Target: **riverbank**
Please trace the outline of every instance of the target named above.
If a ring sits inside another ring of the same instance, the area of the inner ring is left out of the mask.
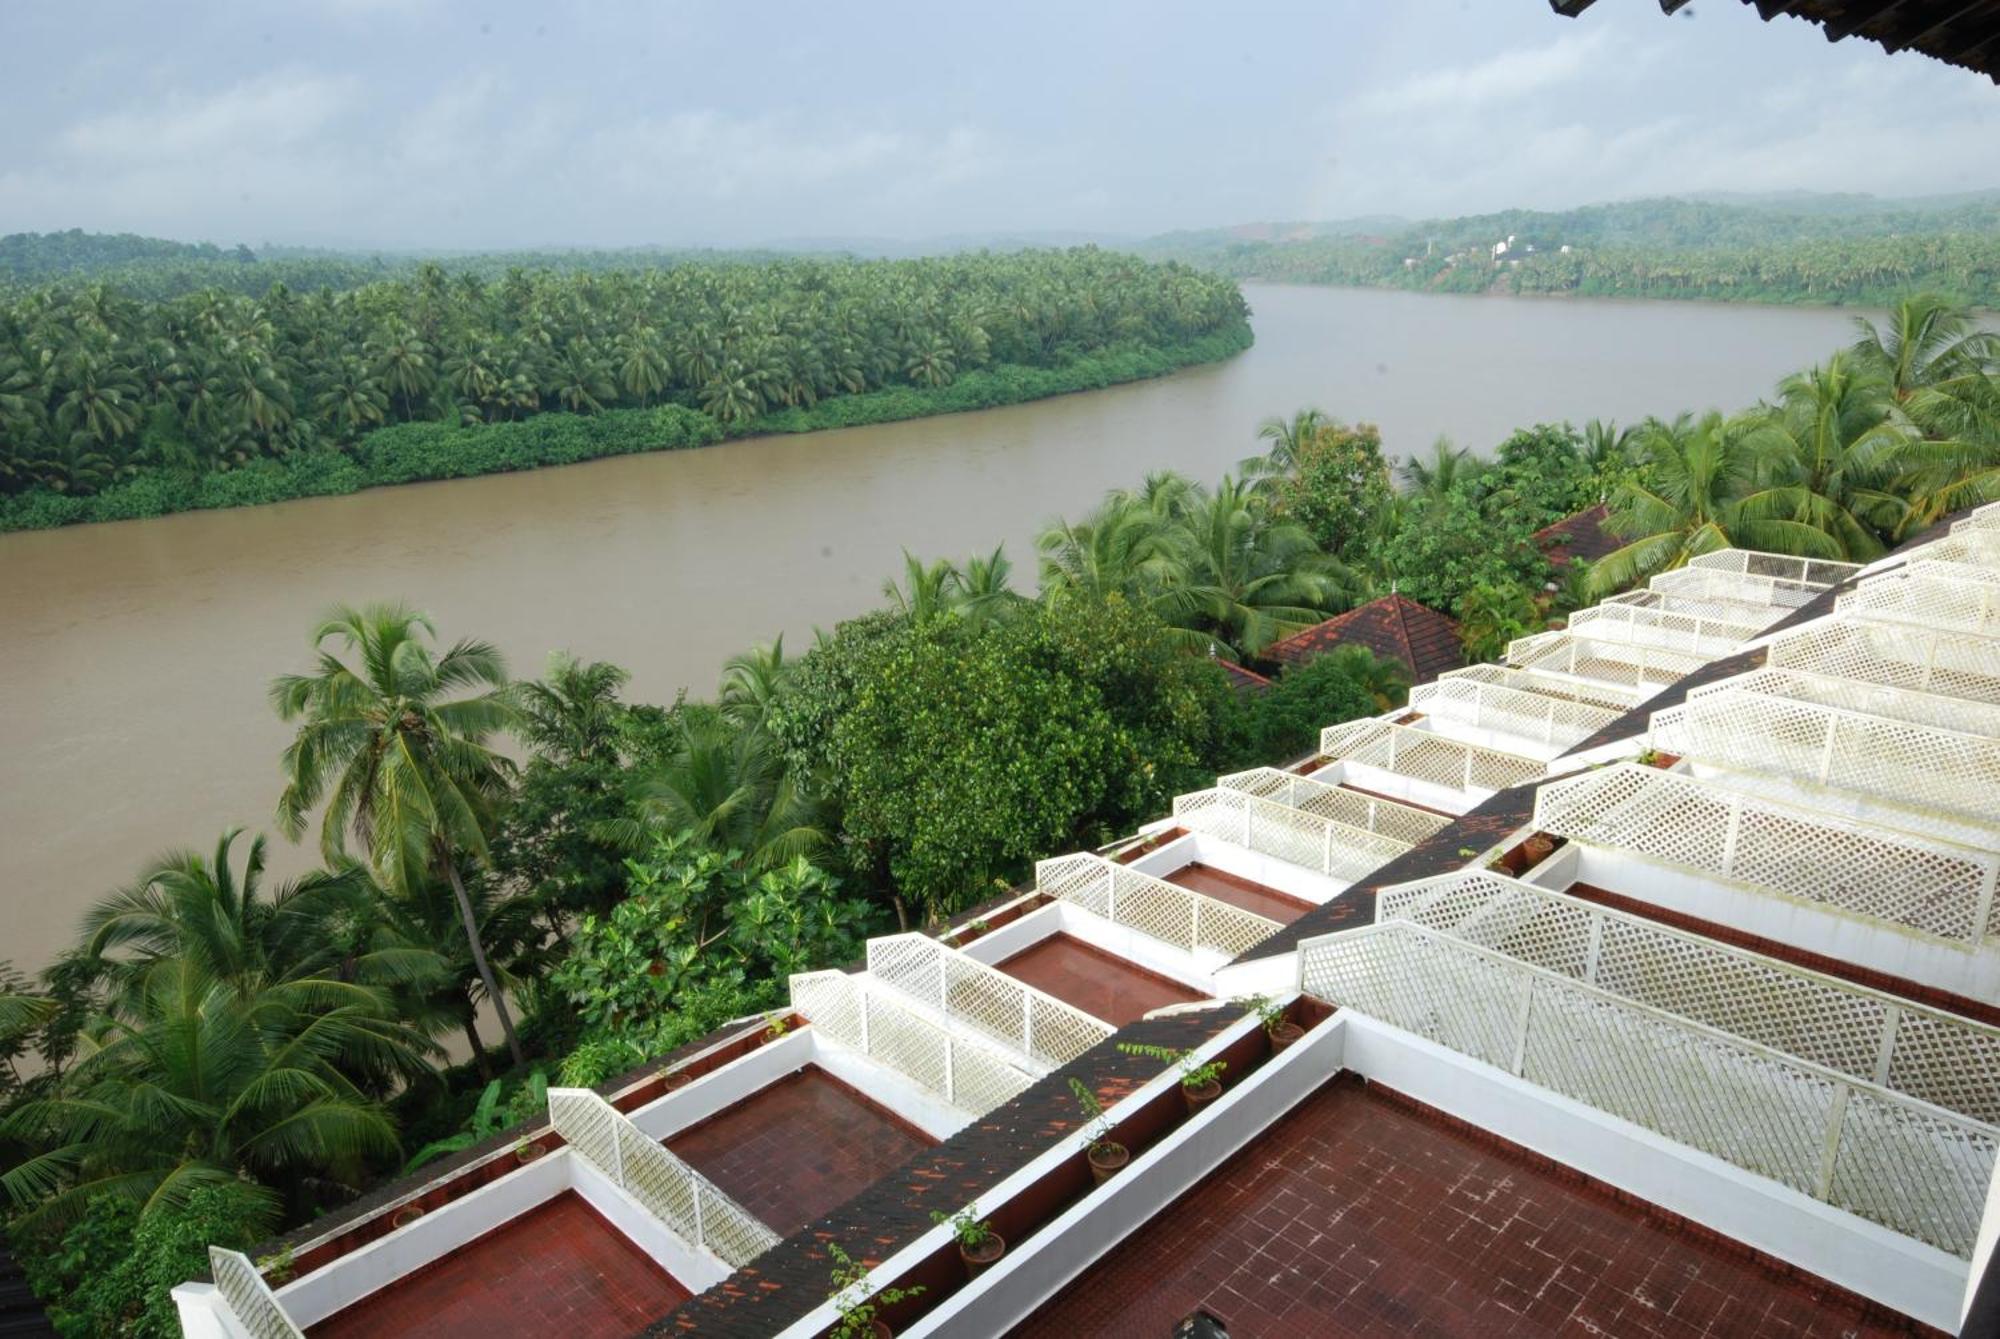
[[[0,501],[0,533],[242,507],[313,497],[338,496],[380,487],[552,467],[608,457],[700,447],[732,440],[865,426],[994,408],[1165,376],[1179,369],[1228,359],[1250,347],[1255,338],[1247,322],[1176,346],[1121,345],[1049,368],[1004,365],[968,372],[942,387],[902,387],[829,398],[809,408],[788,408],[726,426],[705,412],[679,405],[605,411],[595,414],[542,413],[519,421],[466,427],[420,422],[377,429],[345,451],[305,452],[228,471],[199,475],[157,473],[140,476],[84,497],[37,490]]]

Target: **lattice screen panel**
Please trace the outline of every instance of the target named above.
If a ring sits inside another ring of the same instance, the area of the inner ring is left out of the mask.
[[[1689,698],[1680,706],[1652,713],[1652,737],[1657,748],[1721,767],[1872,795],[1915,812],[1911,824],[1938,809],[1991,826],[2000,789],[2000,741],[1748,691],[1732,686],[1725,691]]]
[[[1629,999],[1985,1122],[2000,1122],[2000,1030],[1546,889],[1485,870],[1468,870],[1382,890],[1377,899],[1377,921],[1407,920]]]
[[[254,1263],[239,1252],[212,1246],[208,1249],[213,1279],[219,1292],[237,1323],[254,1339],[303,1339],[303,1332],[289,1317]]]
[[[1766,603],[1753,604],[1703,595],[1650,591],[1647,606],[1661,613],[1706,620],[1716,624],[1747,625],[1762,630],[1787,615],[1787,609]]]
[[[1562,674],[1627,688],[1641,689],[1649,696],[1708,663],[1710,657],[1588,638],[1564,629],[1515,640],[1507,647],[1506,662],[1515,668]]]
[[[1665,595],[1701,599],[1746,606],[1751,609],[1775,607],[1787,611],[1802,607],[1826,587],[1819,584],[1784,578],[1752,575],[1691,566],[1655,575],[1648,583],[1648,590]]]
[[[1849,619],[1830,619],[1779,635],[1768,645],[1767,666],[1792,668],[1834,677],[1848,678],[1992,704],[2000,704],[2000,657],[1990,640],[1976,636]]]
[[[1711,658],[1728,654],[1760,634],[1770,620],[1763,622],[1726,621],[1628,605],[1602,604],[1571,614],[1567,629],[1580,636],[1615,643],[1626,643]]]
[[[1860,565],[1829,560],[1813,559],[1738,549],[1725,549],[1690,558],[1688,567],[1797,581],[1822,587],[1834,585],[1853,576],[1861,570]]]
[[[706,1249],[732,1267],[740,1268],[780,1240],[777,1234],[597,1094],[589,1089],[551,1089],[548,1094],[551,1122],[568,1146],[638,1200],[651,1214],[683,1240]]]
[[[1545,775],[1546,765],[1540,760],[1451,740],[1433,732],[1368,718],[1328,727],[1321,732],[1320,753],[1325,757],[1349,760],[1458,791],[1499,790]]]
[[[1864,579],[1860,584],[1836,598],[1836,611],[1845,615],[1989,637],[2000,636],[2000,586],[1911,575],[1899,570]]]
[[[1090,853],[1079,853],[1036,863],[1037,891],[1079,906],[1106,919],[1191,953],[1199,949],[1216,950],[1232,958],[1258,945],[1279,929],[1280,923],[1202,893],[1179,886]]]
[[[1992,503],[1977,508],[1968,516],[1953,523],[1950,530],[1953,535],[1968,532],[2000,531],[2000,503]]]
[[[1855,679],[1835,677],[1792,669],[1765,667],[1719,683],[1696,688],[1688,693],[1688,701],[1736,689],[1779,697],[1966,734],[2000,736],[2000,704],[1986,704]]]
[[[1985,567],[2000,565],[2000,527],[1969,530],[1953,533],[1933,543],[1910,550],[1902,556],[1910,560],[1920,559]]]
[[[1392,1024],[1959,1256],[1969,1259],[2000,1141],[1994,1128],[1650,1007],[1406,922],[1389,922],[1303,942],[1299,951],[1302,987],[1316,996]]]
[[[1172,814],[1179,825],[1347,882],[1356,881],[1407,848],[1405,843],[1296,808],[1239,791],[1218,788],[1176,796]]]
[[[1480,664],[1445,672],[1438,681],[1466,681],[1489,684],[1609,709],[1620,714],[1642,701],[1654,691],[1552,676],[1498,664]]]
[[[1538,790],[1534,824],[1541,830],[1598,846],[1614,848],[1773,891],[1844,914],[1888,922],[1962,944],[1977,944],[2000,932],[1994,902],[2000,856],[1908,833],[1866,825],[1738,792],[1707,781],[1627,763],[1549,783]]]
[[[961,1021],[1047,1068],[1057,1067],[1077,1057],[1114,1031],[1111,1025],[928,937],[916,933],[870,939],[867,956],[869,975],[954,1020]]]
[[[1389,839],[1403,846],[1418,844],[1450,824],[1450,818],[1419,808],[1273,768],[1258,768],[1218,777],[1217,788],[1240,791]],[[1376,845],[1385,860],[1401,850]]]
[[[1587,737],[1625,714],[1621,711],[1461,678],[1446,678],[1411,688],[1407,704],[1411,709],[1473,727],[1552,745],[1568,745]]]
[[[794,975],[790,983],[792,1007],[820,1031],[923,1086],[963,1110],[978,1116],[1008,1101],[1031,1084],[1038,1073],[1015,1065],[976,1041],[959,1035],[922,1013],[898,1003],[885,992],[870,989],[865,978],[836,970]]]

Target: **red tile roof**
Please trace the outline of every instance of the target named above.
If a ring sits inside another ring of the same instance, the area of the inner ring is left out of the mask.
[[[1457,624],[1450,618],[1397,593],[1364,604],[1266,647],[1264,657],[1285,664],[1303,664],[1340,645],[1362,645],[1380,658],[1398,660],[1411,670],[1414,683],[1427,683],[1445,671],[1464,665]]]
[[[1217,657],[1216,662],[1240,696],[1253,696],[1268,691],[1273,684],[1270,679],[1232,661]]]
[[[1600,503],[1536,531],[1532,538],[1556,569],[1561,569],[1574,559],[1594,562],[1624,546],[1626,542],[1603,528],[1608,515],[1608,507]]]

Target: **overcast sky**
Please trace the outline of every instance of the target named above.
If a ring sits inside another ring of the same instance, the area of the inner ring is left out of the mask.
[[[1858,41],[1832,45],[1800,21],[1762,22],[1738,0],[1696,0],[1693,17],[1662,18],[1652,0],[1603,0],[1578,21],[1553,16],[1545,0],[1302,0],[1298,3],[818,3],[454,3],[450,0],[6,0],[0,4],[1,232],[77,227],[203,240],[460,248],[557,244],[749,244],[786,238],[1062,231],[1136,235],[1251,220],[1447,214],[1701,191],[1847,190],[1916,195],[2000,186],[2000,91],[1983,77]]]

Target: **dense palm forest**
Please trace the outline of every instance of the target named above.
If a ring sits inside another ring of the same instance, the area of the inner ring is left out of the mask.
[[[538,677],[517,676],[490,645],[396,604],[338,608],[306,627],[296,663],[272,665],[268,707],[291,733],[266,817],[281,838],[312,845],[319,868],[283,885],[266,877],[267,839],[228,825],[150,863],[90,908],[75,946],[35,981],[0,971],[0,1156],[12,1240],[66,1335],[172,1336],[169,1287],[203,1267],[208,1242],[245,1247],[432,1157],[537,1118],[549,1083],[598,1084],[722,1023],[780,1005],[787,973],[849,961],[868,934],[948,918],[1026,876],[1036,858],[1113,839],[1223,771],[1307,752],[1322,726],[1396,707],[1408,687],[1403,669],[1353,649],[1281,670],[1261,658],[1272,640],[1392,587],[1457,617],[1468,658],[1486,658],[1602,594],[1727,544],[1866,560],[1948,511],[2000,496],[2000,342],[1943,299],[1916,297],[1749,409],[1633,424],[1535,424],[1478,453],[1444,442],[1392,469],[1376,429],[1308,409],[1260,425],[1256,453],[1214,484],[1159,473],[1040,535],[1033,594],[1001,551],[952,562],[910,555],[877,610],[788,650],[781,641],[734,657],[708,701],[629,703],[620,667],[558,653]],[[1623,549],[1557,574],[1533,536],[1555,519],[1607,499]],[[1240,697],[1216,662],[1228,657],[1270,672],[1268,692]]]
[[[1804,202],[1762,205],[1676,200],[1649,200],[1551,213],[1517,210],[1481,216],[1428,221],[1370,220],[1328,225],[1276,225],[1168,235],[1146,244],[1147,253],[1183,260],[1237,278],[1468,293],[1490,292],[1884,305],[1913,290],[1935,291],[1978,306],[2000,306],[2000,201],[1985,197],[1954,202],[1896,205],[1849,197],[1813,197]]]
[[[1247,310],[1232,284],[1182,267],[1082,249],[888,262],[795,259],[760,263],[675,264],[640,270],[510,269],[497,278],[429,263],[349,289],[273,286],[253,296],[215,285],[167,298],[136,297],[115,279],[68,280],[7,292],[0,307],[0,501],[0,529],[239,503],[714,440],[723,434],[803,428],[973,407],[1159,373],[1183,362],[1223,356],[1248,344]],[[571,417],[528,434],[493,431],[547,413]],[[573,419],[612,411],[628,417],[586,427]],[[230,260],[161,260],[213,270]]]

